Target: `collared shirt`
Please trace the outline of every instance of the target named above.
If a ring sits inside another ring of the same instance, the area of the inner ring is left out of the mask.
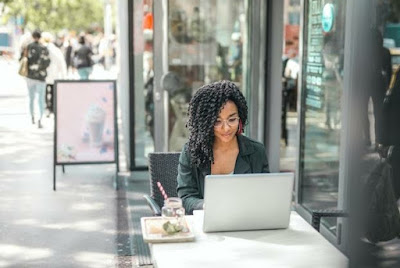
[[[187,148],[187,144],[184,145],[179,161],[177,181],[178,183],[177,190],[178,196],[182,199],[184,208],[185,208],[187,214],[192,214],[194,210],[201,209],[203,208],[204,188],[204,180],[206,176],[211,174],[211,164],[206,168],[200,168],[193,165]],[[269,167],[264,145],[243,135],[238,135],[239,153],[237,157],[234,170],[234,174],[257,173],[269,173]]]

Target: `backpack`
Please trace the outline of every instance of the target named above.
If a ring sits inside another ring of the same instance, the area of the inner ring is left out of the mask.
[[[400,235],[400,214],[398,209],[397,202],[393,188],[393,172],[390,160],[390,152],[389,155],[385,160],[380,162],[374,169],[367,179],[364,190],[365,198],[365,204],[367,204],[365,221],[366,225],[365,235],[368,240],[374,243],[382,241],[387,241],[395,238]]]

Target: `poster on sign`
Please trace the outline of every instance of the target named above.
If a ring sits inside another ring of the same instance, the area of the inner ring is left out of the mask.
[[[98,80],[80,81],[64,80],[55,82],[55,146],[54,155],[55,159],[54,163],[60,165],[75,164],[98,163],[113,163],[117,161],[117,154],[118,148],[116,140],[117,135],[116,120],[116,89],[114,80]]]

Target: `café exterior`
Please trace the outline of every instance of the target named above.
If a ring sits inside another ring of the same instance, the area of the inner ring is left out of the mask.
[[[358,191],[355,180],[369,172],[370,163],[359,160],[369,156],[376,157],[372,152],[365,149],[364,139],[359,136],[369,136],[369,145],[375,144],[373,127],[368,128],[367,134],[361,132],[360,118],[365,115],[371,122],[370,102],[360,103],[360,97],[368,93],[363,92],[365,68],[368,64],[366,57],[365,34],[370,27],[378,29],[385,39],[393,39],[396,47],[400,47],[398,34],[392,30],[394,21],[390,14],[393,0],[378,1],[298,0],[275,1],[223,0],[190,1],[182,0],[118,0],[118,28],[120,40],[119,78],[118,82],[122,127],[125,139],[120,146],[124,152],[126,165],[129,170],[147,170],[147,153],[155,151],[180,151],[188,135],[185,125],[189,99],[202,84],[224,79],[232,80],[241,88],[248,102],[249,110],[249,123],[245,129],[245,134],[265,144],[272,172],[281,172],[282,68],[284,29],[288,29],[287,25],[297,23],[298,35],[297,61],[299,65],[297,80],[297,103],[293,151],[291,156],[295,163],[291,169],[295,174],[296,180],[293,197],[297,212],[309,222],[312,211],[317,209],[348,210],[349,196]],[[320,233],[346,254],[349,246],[347,239],[350,227],[346,217],[332,217],[323,219]],[[298,9],[294,11],[290,7],[298,5]],[[285,19],[289,11],[289,20]]]

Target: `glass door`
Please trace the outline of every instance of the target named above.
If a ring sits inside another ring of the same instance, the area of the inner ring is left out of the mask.
[[[180,151],[189,136],[186,128],[188,103],[198,88],[205,84],[224,79],[235,81],[248,99],[250,94],[246,80],[250,71],[247,64],[249,41],[249,0],[239,0],[226,1],[218,0],[195,0],[189,1],[185,0],[153,1],[154,18],[153,47],[154,79],[154,151]]]
[[[304,21],[302,75],[301,79],[302,91],[301,101],[302,111],[300,117],[300,138],[299,177],[298,202],[308,211],[320,209],[337,209],[340,205],[340,198],[344,195],[340,192],[339,173],[340,152],[343,148],[340,143],[342,130],[342,120],[343,116],[341,112],[343,88],[345,29],[345,21],[346,1],[326,0],[306,0]],[[332,233],[337,233],[337,218],[324,218],[323,223]]]

